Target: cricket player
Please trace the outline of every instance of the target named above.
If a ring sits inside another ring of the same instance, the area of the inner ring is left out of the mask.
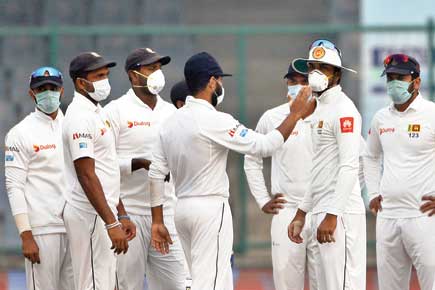
[[[152,217],[152,245],[162,252],[167,253],[172,242],[163,220],[163,208],[164,178],[170,172],[175,185],[175,191],[178,198],[175,213],[175,224],[182,243],[192,278],[192,290],[212,289],[217,290],[233,290],[233,280],[230,262],[233,240],[232,216],[228,202],[229,190],[229,183],[226,171],[227,156],[229,149],[245,154],[268,156],[278,149],[290,135],[299,119],[305,116],[315,103],[307,100],[312,91],[305,86],[292,105],[292,112],[277,128],[266,135],[250,130],[242,125],[230,115],[216,110],[217,106],[224,100],[223,76],[230,76],[224,73],[215,59],[209,53],[201,52],[189,58],[184,67],[185,80],[192,95],[186,98],[186,105],[177,111],[162,125],[149,172],[151,195]]]
[[[171,58],[167,56],[162,56],[150,48],[140,48],[131,52],[126,59],[125,70],[131,83],[131,88],[120,98],[109,103],[105,108],[110,123],[113,129],[121,174],[121,196],[126,210],[130,218],[137,227],[137,237],[130,242],[128,254],[118,257],[118,269],[117,273],[120,290],[143,290],[145,272],[149,288],[155,290],[185,290],[185,281],[186,277],[184,253],[175,228],[174,217],[175,194],[173,185],[171,181],[165,182],[165,195],[164,199],[165,221],[174,242],[171,251],[168,255],[163,255],[150,246],[151,238],[151,214],[148,172],[153,149],[157,143],[158,133],[162,124],[176,109],[173,105],[163,100],[159,95],[165,84],[165,80],[162,67],[170,62]]]
[[[25,264],[27,289],[36,290],[74,290],[70,250],[62,215],[65,204],[64,194],[66,189],[62,139],[62,127],[63,115],[59,107],[61,98],[63,94],[63,77],[60,71],[51,67],[40,67],[30,75],[30,84],[29,95],[35,103],[36,109],[10,130],[6,137],[5,144],[5,167],[6,187],[12,211],[22,242],[22,251],[26,259]]]
[[[185,80],[177,82],[171,89],[170,94],[170,96],[171,100],[174,106],[178,109],[184,106],[185,105],[185,101],[187,96],[191,95],[186,83]]]
[[[376,216],[376,241],[379,290],[409,289],[412,265],[416,270],[421,290],[431,290],[435,280],[435,218],[424,214],[434,208],[429,201],[435,198],[435,104],[424,99],[420,92],[421,85],[420,66],[416,59],[404,54],[393,54],[385,57],[382,76],[386,75],[386,83],[387,93],[392,101],[391,105],[378,111],[373,118],[367,141],[367,147],[364,159],[365,175],[370,201],[370,209]]]
[[[342,90],[340,83],[342,70],[354,71],[342,66],[341,52],[333,43],[327,40],[321,39],[313,42],[310,48],[308,59],[297,59],[293,61],[294,68],[301,73],[308,72],[308,81],[318,104],[311,118],[313,155],[310,186],[292,222],[289,226],[289,238],[296,243],[303,243],[301,233],[306,223],[305,217],[308,212],[312,211],[312,227],[316,229],[316,233],[319,249],[318,262],[319,266],[318,281],[319,289],[333,290],[342,289],[360,290],[366,288],[366,228],[365,209],[362,198],[358,176],[361,135],[361,117],[355,106]]]
[[[298,121],[292,133],[283,146],[273,153],[272,157],[271,196],[267,189],[263,173],[263,158],[259,156],[245,155],[244,168],[250,189],[261,209],[267,214],[273,214],[271,229],[273,276],[276,290],[299,290],[304,289],[305,269],[308,269],[310,285],[311,290],[317,289],[315,260],[318,250],[313,231],[310,224],[310,214],[307,215],[307,224],[302,234],[304,241],[300,244],[293,243],[288,239],[287,228],[296,213],[298,205],[302,200],[309,185],[312,159],[311,129],[309,123],[307,119]],[[290,112],[290,106],[286,103],[265,112],[260,119],[257,125],[256,131],[263,134],[268,134],[282,122]],[[287,73],[284,77],[288,91],[285,98],[291,101],[295,99],[301,88],[308,84],[307,76],[296,72],[290,64]]]
[[[75,283],[76,290],[111,290],[115,288],[116,276],[116,254],[127,253],[128,243],[135,235],[135,226],[128,218],[120,198],[120,173],[114,138],[111,125],[99,102],[107,98],[111,90],[108,78],[109,68],[115,66],[114,62],[105,61],[103,57],[94,52],[86,52],[79,55],[71,61],[69,71],[75,87],[74,97],[66,112],[63,128],[64,153],[69,175],[69,190],[66,195],[67,202],[64,213],[65,224],[70,243]]]

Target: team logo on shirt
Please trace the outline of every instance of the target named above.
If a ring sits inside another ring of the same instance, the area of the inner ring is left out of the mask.
[[[101,136],[105,136],[104,135],[107,131],[107,129],[105,128],[101,128],[100,131]]]
[[[21,151],[17,148],[19,147],[13,146],[5,146],[5,151],[15,152],[19,153]]]
[[[324,121],[322,120],[320,120],[317,125],[317,134],[322,134],[322,130],[324,125]]]
[[[408,132],[409,138],[419,138],[419,134],[421,129],[421,125],[419,124],[409,124],[408,127]]]
[[[239,135],[242,137],[245,137],[247,135],[248,131],[248,129],[247,128],[245,128],[242,130],[241,131]]]
[[[387,133],[393,133],[395,132],[395,128],[380,128],[379,130],[379,134],[381,135]]]
[[[111,125],[109,121],[107,120],[106,119],[105,124],[108,128],[111,128]]]
[[[56,145],[54,144],[48,144],[44,145],[33,145],[33,149],[35,153],[39,152],[43,150],[47,150],[54,149],[52,150],[56,149]]]
[[[242,124],[237,124],[236,126],[228,131],[228,134],[231,136],[229,137],[234,137],[235,134],[237,130],[241,125]]]
[[[80,139],[92,139],[92,135],[89,133],[73,133],[73,140]]]
[[[127,125],[129,129],[130,128],[138,126],[143,126],[150,127],[150,122],[144,121],[127,121]]]
[[[83,142],[80,142],[79,145],[79,149],[86,149],[87,147],[87,143]]]
[[[8,162],[14,161],[14,155],[5,155],[5,161]]]
[[[340,118],[340,121],[341,133],[353,133],[354,123],[354,118],[352,117],[342,117],[344,118]]]

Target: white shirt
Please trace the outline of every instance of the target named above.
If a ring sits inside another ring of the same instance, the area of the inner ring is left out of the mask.
[[[317,107],[311,118],[313,150],[313,166],[311,174],[311,187],[305,196],[303,202],[299,207],[306,212],[312,209],[314,214],[324,212],[340,216],[344,213],[365,213],[365,209],[361,194],[360,186],[358,177],[361,135],[361,117],[353,102],[342,92],[341,86],[338,85],[324,92],[317,100]]]
[[[152,109],[138,98],[131,88],[127,93],[118,99],[111,102],[104,108],[113,128],[121,173],[121,197],[126,210],[130,214],[143,215],[150,215],[150,192],[148,178],[148,172],[144,169],[140,169],[132,172],[131,162],[133,158],[143,158],[148,160],[152,160],[152,151],[155,146],[159,137],[158,133],[163,122],[176,111],[176,107],[157,96],[156,107]],[[172,182],[165,182],[165,214],[173,214],[173,208],[175,200],[174,188]]]
[[[63,136],[65,160],[67,168],[69,187],[66,197],[67,202],[73,206],[80,209],[93,214],[97,214],[95,210],[89,201],[78,180],[73,162],[78,159],[88,157],[95,160],[95,172],[102,186],[106,200],[116,217],[117,212],[116,207],[119,203],[120,191],[120,172],[112,129],[109,121],[100,105],[95,106],[92,102],[82,95],[75,91],[73,100],[66,112],[63,127]]]
[[[367,147],[364,160],[366,184],[368,189],[370,200],[380,194],[383,198],[382,205],[383,210],[377,214],[383,217],[389,218],[408,217],[415,217],[425,215],[418,210],[422,203],[421,198],[425,195],[434,194],[435,190],[435,104],[418,96],[404,112],[397,111],[393,105],[379,110],[373,118],[371,128],[367,140]]]
[[[10,130],[5,139],[5,164],[6,186],[13,215],[22,214],[28,214],[33,235],[65,232],[62,214],[65,203],[64,195],[66,187],[64,172],[64,166],[62,136],[62,127],[63,113],[59,110],[55,120],[39,111],[35,110]]]
[[[281,147],[272,154],[271,173],[271,190],[272,194],[283,193],[287,202],[286,206],[297,207],[302,200],[309,187],[310,176],[312,161],[312,148],[310,123],[306,120],[299,120],[292,133],[282,147]],[[244,167],[250,189],[256,200],[261,209],[271,198],[266,187],[262,170],[263,168],[263,158],[258,156],[246,155],[245,158]],[[263,134],[267,134],[280,125],[290,112],[289,104],[287,103],[264,112],[256,127],[256,131]]]
[[[154,153],[149,176],[156,179],[163,179],[170,170],[174,181],[176,194],[178,198],[213,195],[229,197],[229,183],[226,171],[227,158],[229,149],[245,154],[269,156],[283,144],[284,139],[280,132],[275,129],[266,135],[261,134],[247,128],[242,125],[230,115],[216,110],[211,104],[206,101],[188,96],[186,100],[186,105],[177,111],[165,122],[160,131],[160,137]]]

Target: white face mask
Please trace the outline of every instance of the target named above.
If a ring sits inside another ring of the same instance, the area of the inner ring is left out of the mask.
[[[295,99],[299,92],[302,88],[303,86],[299,84],[295,84],[297,85],[288,85],[288,92],[287,96],[289,96],[293,99]]]
[[[146,85],[142,86],[135,85],[132,87],[147,87],[150,93],[156,95],[162,90],[165,84],[165,78],[163,73],[161,69],[155,71],[148,76],[146,76],[139,72],[137,71],[133,71],[137,74],[147,79],[147,81]]]
[[[309,73],[308,78],[309,85],[315,93],[316,92],[321,92],[327,89],[329,82],[329,80],[327,76],[319,70],[314,70]]]
[[[222,90],[221,94],[217,96],[217,105],[221,104],[223,102],[225,94],[225,90],[223,86],[221,86]]]
[[[91,98],[98,102],[99,102],[106,99],[109,95],[111,91],[111,87],[108,79],[107,78],[94,82],[92,82],[94,88],[94,92],[87,92]],[[88,82],[90,81],[84,80]]]

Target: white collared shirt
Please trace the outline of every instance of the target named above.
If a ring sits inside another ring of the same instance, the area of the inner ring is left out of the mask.
[[[73,162],[78,159],[88,157],[95,160],[95,172],[98,177],[102,187],[108,204],[116,216],[117,211],[116,208],[119,202],[120,192],[120,172],[116,152],[114,137],[110,123],[104,111],[100,105],[95,106],[90,100],[76,91],[73,100],[66,112],[63,127],[63,136],[65,160],[67,168],[69,187],[66,197],[67,202],[75,207],[90,213],[95,214],[97,213],[89,201],[78,180]]]
[[[287,202],[287,206],[297,207],[302,200],[309,187],[310,176],[312,161],[312,153],[311,130],[309,120],[299,120],[292,133],[282,147],[281,147],[272,154],[271,173],[271,190],[272,194],[283,193]],[[245,158],[244,167],[250,189],[256,200],[261,209],[271,198],[267,190],[262,170],[263,168],[263,158],[258,156],[246,155]],[[289,104],[287,103],[264,112],[256,127],[256,131],[263,134],[267,134],[280,125],[290,112]]]
[[[269,156],[283,144],[284,139],[280,132],[273,130],[267,136],[246,128],[230,115],[216,110],[211,104],[206,101],[188,96],[186,100],[186,105],[174,113],[163,125],[160,131],[160,138],[153,154],[153,158],[149,173],[150,177],[156,179],[164,179],[165,175],[170,171],[174,180],[176,196],[180,198],[187,197],[213,195],[229,197],[229,183],[226,171],[227,158],[229,149],[245,154]]]
[[[121,173],[121,197],[126,210],[129,214],[142,215],[150,215],[150,192],[148,178],[148,172],[144,169],[140,169],[132,172],[131,162],[133,158],[144,158],[148,160],[152,160],[152,152],[157,143],[158,133],[163,122],[176,111],[176,107],[157,96],[156,107],[152,109],[138,98],[131,88],[127,93],[118,99],[111,102],[104,108],[112,126],[115,137],[116,147]],[[174,188],[172,182],[165,182],[165,214],[173,214],[173,208],[175,200]]]
[[[64,195],[66,187],[64,172],[64,164],[62,138],[62,127],[63,115],[60,109],[55,120],[36,109],[10,130],[5,139],[5,164],[6,186],[13,215],[22,214],[28,215],[33,235],[65,232],[64,224],[61,216],[65,202]]]
[[[425,195],[434,194],[435,190],[435,103],[426,100],[419,95],[404,112],[397,111],[393,104],[380,110],[375,114],[367,140],[367,147],[364,159],[365,175],[370,200],[380,194],[383,198],[382,205],[382,211],[378,213],[381,217],[392,218],[400,218],[423,216],[419,209],[422,203],[421,198]]]
[[[311,175],[311,186],[299,207],[306,212],[312,210],[314,214],[324,212],[340,216],[344,213],[364,213],[365,209],[361,194],[360,185],[358,177],[361,136],[361,117],[353,102],[342,91],[339,85],[325,91],[317,100],[316,110],[310,118],[311,122],[313,149],[313,165]]]

